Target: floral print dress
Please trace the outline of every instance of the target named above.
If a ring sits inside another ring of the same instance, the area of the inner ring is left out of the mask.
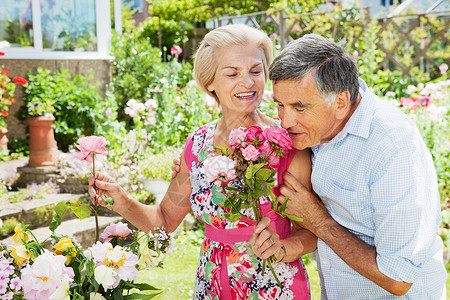
[[[196,129],[188,138],[184,152],[184,157],[189,169],[192,192],[190,199],[192,210],[195,216],[205,222],[205,237],[201,248],[196,277],[193,299],[219,299],[223,300],[236,299],[310,299],[307,274],[303,263],[301,259],[291,263],[273,263],[274,270],[283,287],[281,289],[267,265],[263,276],[263,261],[254,254],[248,241],[253,232],[254,222],[246,218],[233,222],[227,220],[221,217],[227,210],[218,204],[223,201],[223,195],[220,188],[207,181],[202,167],[204,161],[214,153],[213,137],[217,120]],[[286,238],[291,232],[290,220],[281,218],[278,214],[270,212],[270,202],[262,197],[261,201],[263,212],[272,219],[271,226],[280,235],[280,239]],[[240,211],[246,216],[254,218],[252,209]],[[284,164],[286,169],[290,161]]]

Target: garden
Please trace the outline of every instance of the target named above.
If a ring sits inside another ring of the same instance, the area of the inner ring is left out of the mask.
[[[393,24],[382,24],[375,18],[368,20],[363,10],[336,8],[333,14],[305,14],[315,10],[320,1],[310,1],[301,8],[269,1],[256,7],[238,3],[233,7],[218,4],[213,10],[189,7],[188,1],[156,1],[150,12],[153,16],[138,24],[134,24],[129,4],[122,8],[123,33],[114,33],[111,42],[111,80],[103,94],[93,74],[74,74],[65,69],[54,71],[40,67],[29,71],[25,78],[10,76],[10,71],[0,66],[0,129],[7,129],[6,119],[12,106],[16,105],[15,94],[20,90],[24,95],[25,104],[15,116],[24,122],[38,116],[54,117],[53,130],[57,150],[54,154],[55,170],[59,179],[23,186],[16,171],[12,176],[0,179],[0,212],[7,206],[54,197],[62,193],[60,183],[74,180],[81,189],[76,197],[52,204],[34,212],[32,217],[4,214],[0,220],[0,242],[13,239],[18,244],[11,253],[5,246],[0,246],[0,271],[9,270],[7,287],[0,278],[0,297],[15,297],[27,288],[20,280],[19,266],[32,257],[43,257],[26,268],[28,273],[38,272],[38,266],[49,261],[44,250],[47,246],[65,256],[69,262],[60,261],[61,294],[50,299],[63,299],[69,295],[74,299],[120,299],[150,299],[192,299],[195,272],[204,228],[199,222],[189,220],[171,237],[162,230],[154,235],[142,233],[122,223],[106,224],[102,234],[96,233],[104,243],[94,244],[92,236],[88,246],[95,259],[108,262],[101,271],[96,271],[90,256],[83,251],[85,245],[58,233],[56,229],[68,219],[95,218],[96,224],[109,213],[107,209],[97,209],[90,204],[86,186],[93,169],[92,163],[80,160],[80,138],[90,136],[103,137],[105,150],[95,157],[95,170],[110,174],[135,199],[148,204],[158,202],[159,195],[148,187],[152,180],[170,181],[172,161],[179,156],[189,133],[200,126],[220,117],[220,110],[215,101],[196,86],[193,76],[192,58],[186,46],[197,27],[221,16],[248,16],[264,10],[269,17],[280,9],[293,16],[301,15],[303,23],[297,17],[288,19],[289,37],[295,39],[310,31],[341,41],[358,64],[360,75],[376,95],[397,107],[413,119],[431,153],[437,173],[442,213],[442,223],[438,232],[444,242],[447,271],[450,267],[450,85],[448,66],[450,59],[450,46],[444,20],[430,15],[424,25],[409,30],[408,43],[401,43]],[[0,165],[31,159],[32,146],[30,139],[10,139],[0,154]],[[273,41],[276,53],[281,50],[284,42],[279,28],[264,17],[256,17]],[[311,282],[313,299],[320,299],[319,280],[313,254],[304,257]],[[276,106],[272,98],[271,84],[268,82],[260,109],[269,116],[277,117]],[[50,298],[50,282],[39,291],[27,289],[26,293],[41,300]],[[43,224],[50,229],[45,242],[34,236],[32,231]],[[115,264],[130,267],[116,274],[107,268]],[[427,50],[425,59],[418,60],[416,44]],[[177,267],[180,260],[186,262],[183,270]],[[110,293],[101,295],[97,292],[109,289]],[[365,19],[365,27],[356,21]],[[117,263],[116,257],[127,257]],[[73,272],[67,270],[68,265],[72,266]],[[442,27],[444,34],[437,34]]]

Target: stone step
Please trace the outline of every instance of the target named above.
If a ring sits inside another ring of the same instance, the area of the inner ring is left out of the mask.
[[[70,201],[85,198],[85,194],[49,194],[43,199],[27,200],[15,203],[1,203],[0,214],[0,219],[5,220],[9,218],[14,217],[33,227],[41,225],[48,225],[48,223],[52,217],[51,214],[49,217],[48,211],[52,209],[54,205],[58,204],[60,202]],[[67,219],[71,215],[66,212],[64,218]]]
[[[95,243],[95,217],[89,217],[83,220],[75,219],[67,220],[62,222],[60,226],[55,230],[55,233],[63,235],[73,235],[81,246],[85,249],[91,246]],[[120,216],[99,216],[98,220],[99,222],[99,232],[101,233],[106,227],[112,223],[123,222],[124,218]],[[42,242],[46,239],[50,237],[51,233],[50,229],[47,227],[41,227],[32,230],[33,233],[40,242]],[[0,241],[0,242],[6,245],[10,245],[14,244],[12,236]],[[44,243],[44,247],[49,248],[51,244],[47,243]]]

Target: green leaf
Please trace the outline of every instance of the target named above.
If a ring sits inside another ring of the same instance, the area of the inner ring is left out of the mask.
[[[61,217],[60,215],[56,215],[51,221],[49,225],[49,229],[53,232],[61,225]]]
[[[105,205],[107,206],[111,206],[112,207],[114,203],[114,199],[105,195],[102,196],[102,197],[105,201]]]
[[[303,219],[298,217],[294,215],[284,213],[283,216],[285,216],[289,218],[291,220],[299,222],[303,222]]]
[[[289,199],[289,196],[286,196],[284,201],[282,205],[281,205],[279,210],[280,214],[285,215],[286,206]]]
[[[55,207],[54,209],[57,215],[61,217],[63,216],[68,205],[68,203],[66,202],[59,202]]]
[[[134,293],[129,295],[125,295],[123,298],[127,300],[131,300],[142,299],[142,300],[151,299],[161,294],[163,292],[159,292],[155,293],[149,294],[138,293]]]
[[[257,172],[264,166],[264,163],[257,164],[253,165],[252,162],[248,167],[246,171],[245,177],[248,179],[252,178],[255,174]]]
[[[264,181],[268,181],[269,179],[273,178],[273,177],[275,173],[273,169],[262,168],[256,172],[256,178]]]
[[[76,205],[69,205],[69,206],[75,215],[81,220],[82,220],[90,216],[91,212],[91,207],[87,205],[80,205],[82,206]]]
[[[162,290],[146,283],[135,283],[124,281],[124,288],[125,288],[129,289],[134,288],[138,289],[142,291],[145,290],[151,290],[158,291]]]

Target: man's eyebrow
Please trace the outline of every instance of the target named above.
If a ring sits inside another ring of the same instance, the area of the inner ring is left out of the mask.
[[[304,108],[308,106],[308,105],[301,102],[302,101],[296,101],[298,102],[288,104],[288,105],[298,108]],[[282,103],[279,101],[274,97],[273,100],[275,103],[280,104]]]

